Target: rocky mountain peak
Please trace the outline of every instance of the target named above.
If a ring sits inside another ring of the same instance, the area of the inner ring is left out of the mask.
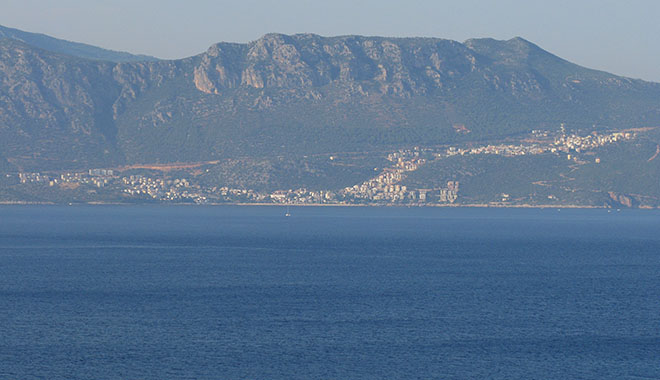
[[[523,66],[545,61],[554,61],[555,64],[564,64],[568,62],[542,49],[538,46],[528,41],[521,37],[515,37],[508,40],[497,40],[490,38],[470,39],[464,42],[465,46],[472,50],[476,53],[488,58],[499,64],[519,66]]]
[[[234,45],[229,49],[227,44],[214,45],[202,58],[200,64],[195,71],[195,83],[199,90],[208,93],[219,93],[224,89],[240,87],[253,88],[305,88],[320,87],[332,84],[352,84],[353,89],[357,86],[368,87],[380,93],[408,97],[415,93],[424,93],[444,86],[449,79],[474,71],[478,63],[478,57],[469,49],[458,42],[438,39],[408,39],[354,36],[326,37],[310,34],[299,34],[291,36],[279,34],[269,34],[240,48]]]

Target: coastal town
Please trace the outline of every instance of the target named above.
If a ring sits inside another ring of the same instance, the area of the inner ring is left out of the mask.
[[[499,155],[507,157],[547,154],[564,155],[567,160],[579,162],[581,153],[592,151],[600,147],[635,138],[635,131],[618,131],[605,134],[592,133],[587,135],[566,134],[562,125],[560,132],[552,136],[546,131],[532,131],[530,138],[513,143],[504,142],[474,146],[415,147],[392,152],[387,155],[388,166],[378,170],[374,176],[363,182],[345,188],[322,190],[302,188],[292,189],[280,189],[268,192],[245,188],[203,185],[192,175],[188,177],[157,176],[153,174],[125,174],[116,169],[93,168],[84,172],[42,173],[21,172],[16,175],[19,184],[64,191],[83,189],[88,195],[102,192],[114,194],[119,201],[205,204],[230,203],[313,204],[408,204],[412,205],[435,204],[454,204],[460,196],[460,181],[447,180],[444,186],[432,188],[410,188],[402,183],[408,174],[417,170],[428,163],[456,156],[485,155]],[[599,158],[595,157],[594,162],[599,164]]]

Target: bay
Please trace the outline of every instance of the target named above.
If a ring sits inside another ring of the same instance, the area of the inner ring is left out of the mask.
[[[0,379],[457,379],[474,378],[505,379],[555,378],[570,379],[631,379],[660,378],[660,213],[651,210],[489,209],[369,207],[291,207],[291,216],[285,218],[286,208],[273,206],[170,207],[140,206],[0,206]]]

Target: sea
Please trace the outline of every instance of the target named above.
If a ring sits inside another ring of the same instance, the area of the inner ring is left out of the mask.
[[[59,379],[477,379],[660,379],[660,212],[651,210],[357,207],[292,207],[268,206],[0,206],[0,380]]]

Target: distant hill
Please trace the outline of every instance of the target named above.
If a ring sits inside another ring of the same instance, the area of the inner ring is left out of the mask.
[[[109,50],[90,45],[68,41],[51,37],[43,34],[32,33],[6,27],[0,25],[0,39],[7,38],[21,41],[29,45],[42,49],[60,54],[68,55],[87,59],[116,62],[154,61],[158,58],[144,55],[134,55],[129,53]]]
[[[217,43],[198,56],[172,61],[115,62],[84,59],[78,54],[39,47],[27,38],[0,39],[0,152],[11,164],[24,170],[101,167],[121,164],[207,161],[222,158],[296,156],[363,151],[386,151],[405,146],[442,144],[502,137],[541,128],[557,129],[561,122],[572,128],[601,129],[660,125],[660,84],[635,80],[584,68],[562,59],[519,37],[506,41],[478,39],[461,42],[432,38],[392,38],[353,36],[326,37],[310,34],[292,35],[270,34],[247,44]],[[43,41],[58,41],[42,35]]]

